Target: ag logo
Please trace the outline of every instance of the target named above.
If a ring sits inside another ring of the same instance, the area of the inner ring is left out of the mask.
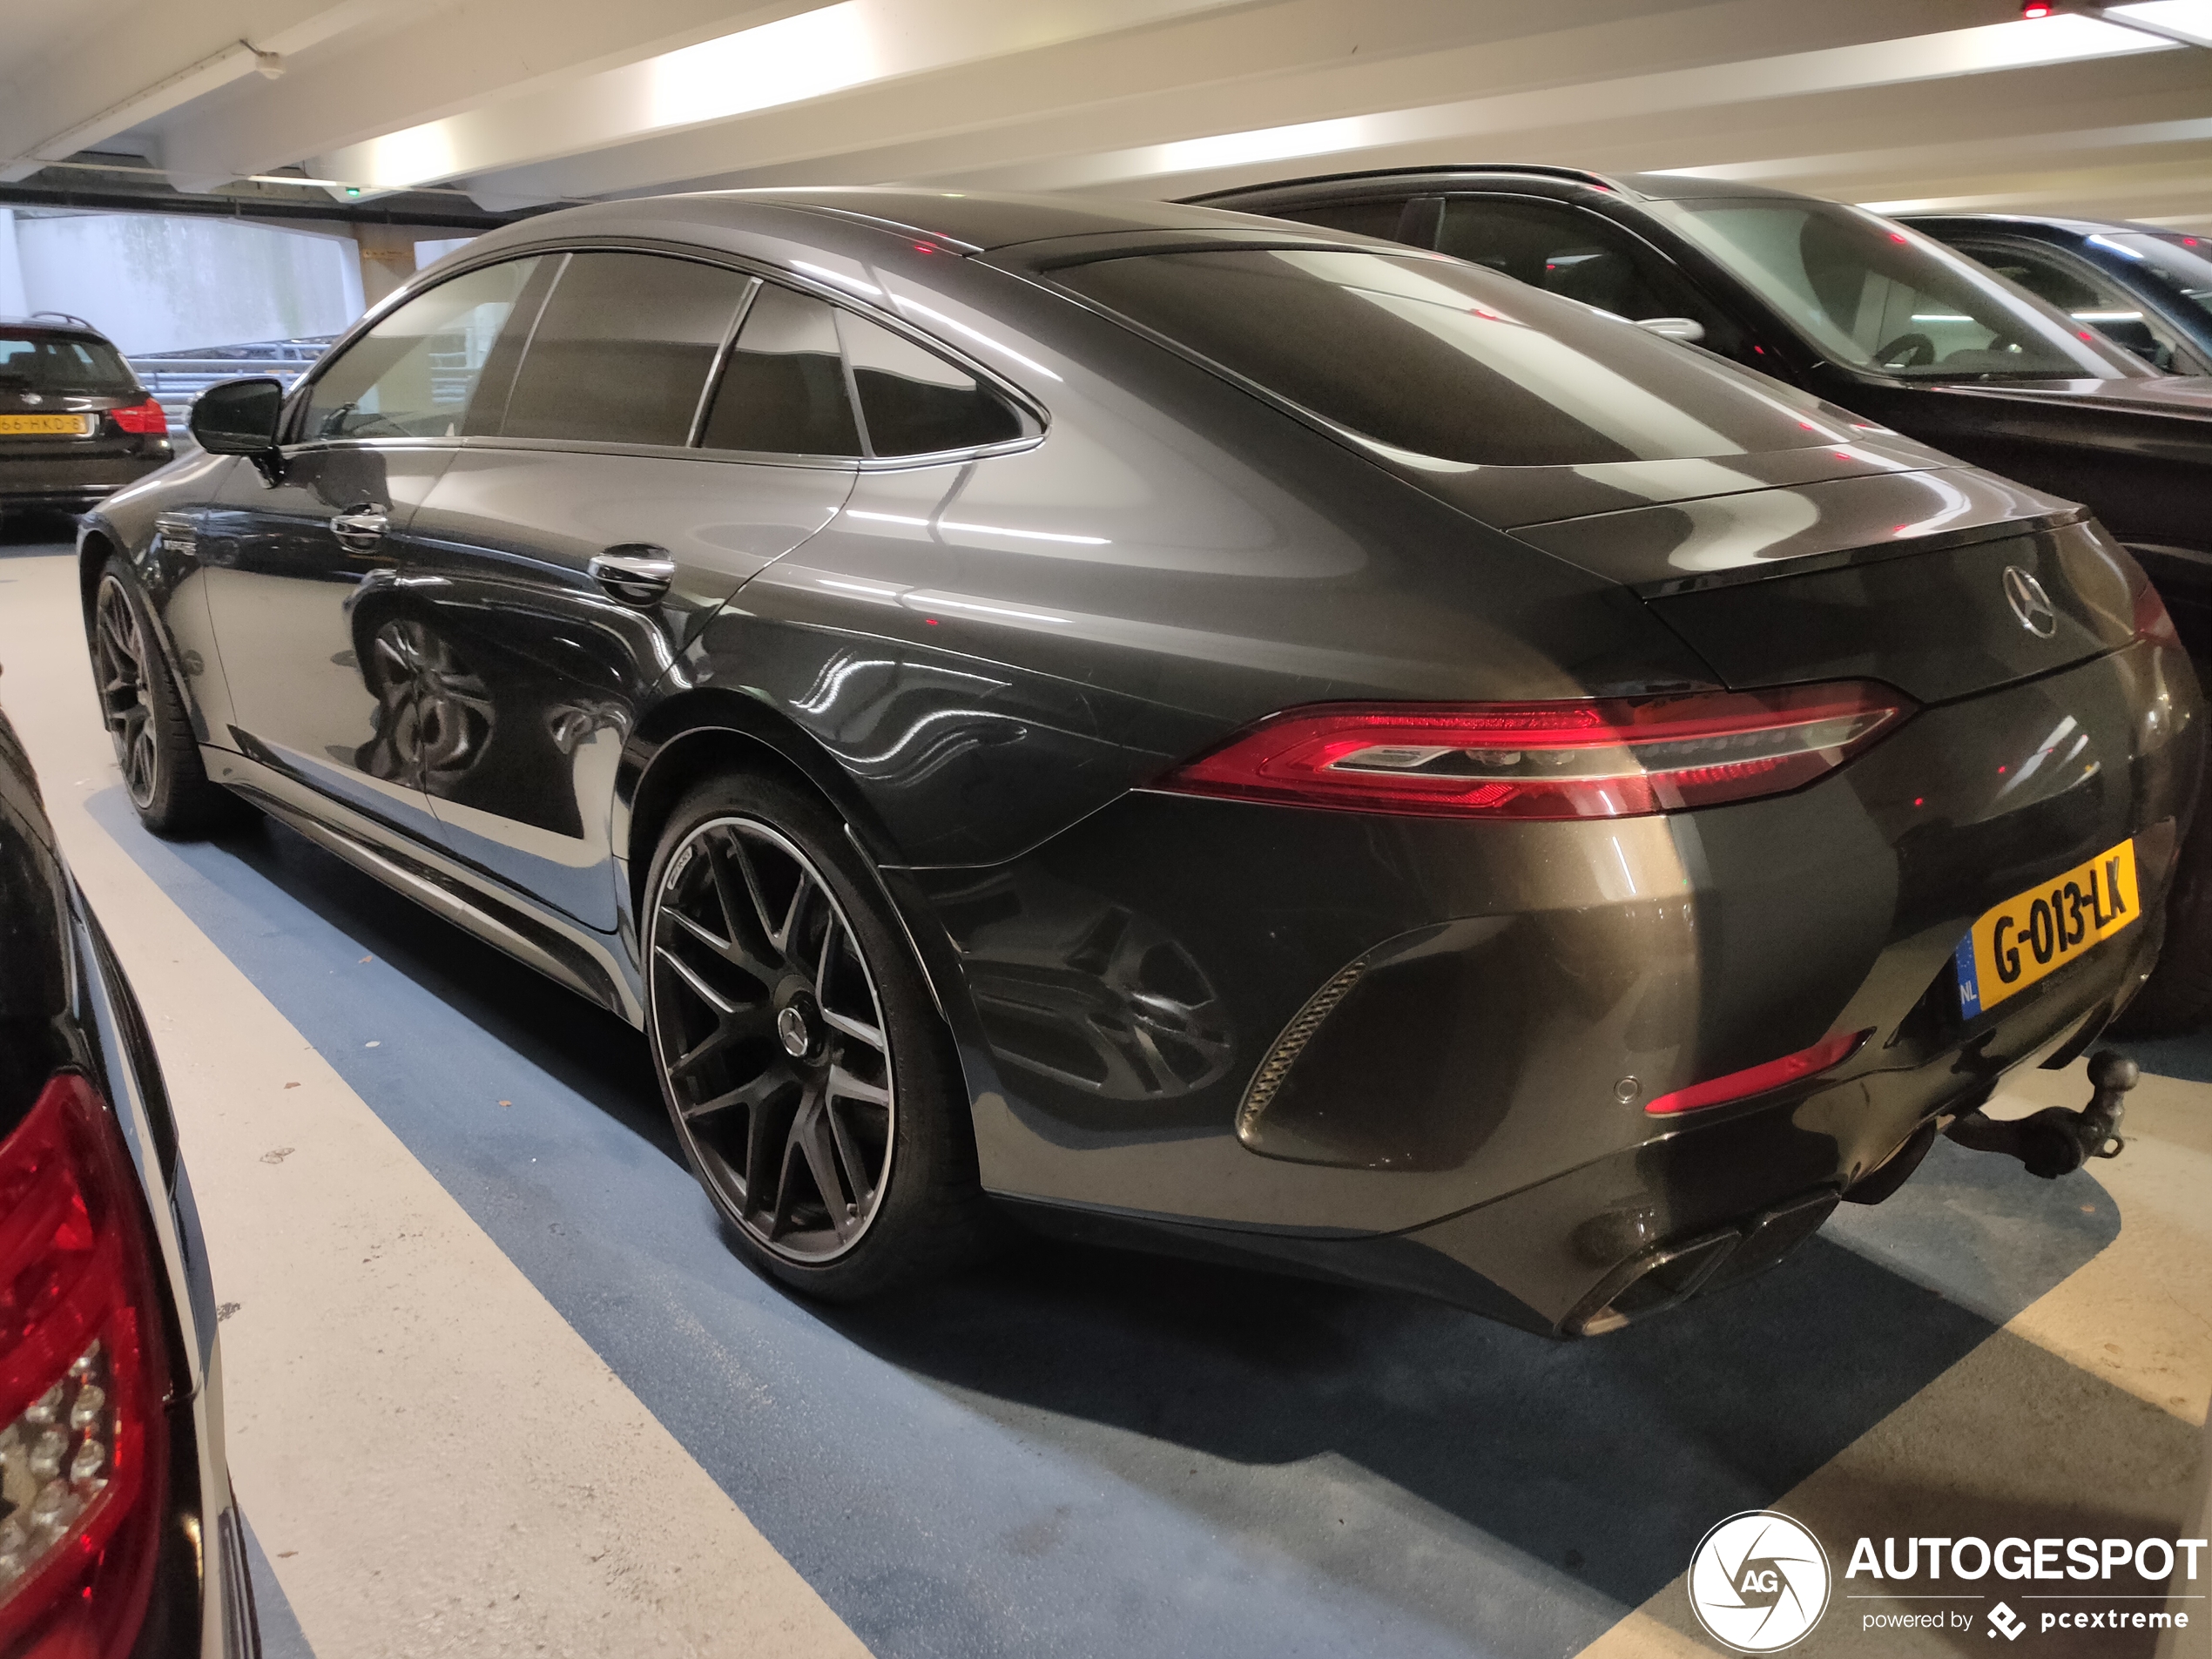
[[[1791,1646],[1810,1632],[1824,1610],[1831,1591],[1830,1569],[1822,1547],[1807,1529],[1784,1514],[1752,1510],[1725,1519],[1707,1534],[1693,1554],[1688,1589],[1693,1610],[1707,1632],[1727,1647],[1746,1653],[1772,1653]]]

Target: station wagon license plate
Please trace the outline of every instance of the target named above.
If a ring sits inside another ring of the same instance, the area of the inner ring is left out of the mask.
[[[0,415],[0,436],[34,435],[85,436],[91,430],[90,418],[82,415]]]
[[[2140,910],[2133,843],[2129,840],[1986,912],[1956,948],[1955,962],[1964,1015],[1970,1019],[2083,955],[2099,943],[2134,923]]]

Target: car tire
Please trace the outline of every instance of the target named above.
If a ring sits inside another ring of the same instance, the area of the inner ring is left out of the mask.
[[[733,772],[698,784],[678,803],[663,831],[644,892],[647,1037],[675,1136],[743,1255],[786,1285],[823,1300],[857,1301],[945,1272],[975,1258],[989,1238],[992,1212],[978,1185],[970,1112],[954,1047],[904,932],[839,820],[811,792],[773,777]]]
[[[2179,1035],[2200,1029],[2212,1021],[2212,811],[2205,802],[2182,846],[2166,907],[2165,935],[2160,956],[2151,974],[2111,1028],[2113,1036],[2144,1038]]]
[[[111,556],[103,570],[94,598],[87,639],[103,717],[115,746],[127,795],[141,822],[154,833],[171,839],[190,839],[243,821],[251,811],[239,797],[208,779],[185,708],[160,648],[152,617],[123,560]]]

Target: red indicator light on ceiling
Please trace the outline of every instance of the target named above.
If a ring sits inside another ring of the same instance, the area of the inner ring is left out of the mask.
[[[917,242],[913,245],[916,252],[926,254],[938,251],[933,245],[921,242]]]
[[[2054,10],[2054,6],[2041,0],[2029,0],[2021,8],[2022,17],[2027,20],[2038,20],[2049,17]]]
[[[1916,808],[1924,805],[1925,798],[1916,797],[1913,801],[1913,805]]]
[[[1890,239],[1899,244],[1907,244],[1908,239],[1902,232],[1893,231],[1890,233]]]

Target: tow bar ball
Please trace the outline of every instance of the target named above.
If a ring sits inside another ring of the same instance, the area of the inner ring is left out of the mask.
[[[2116,1157],[2126,1143],[2119,1133],[2127,1093],[2140,1081],[2140,1066],[2123,1054],[2107,1049],[2092,1057],[2087,1069],[2095,1091],[2088,1106],[2077,1112],[2053,1106],[2020,1120],[1993,1120],[1978,1109],[1952,1123],[1945,1132],[1956,1143],[1972,1150],[2002,1153],[2020,1159],[2031,1174],[2048,1179],[2076,1171],[2091,1157]]]

